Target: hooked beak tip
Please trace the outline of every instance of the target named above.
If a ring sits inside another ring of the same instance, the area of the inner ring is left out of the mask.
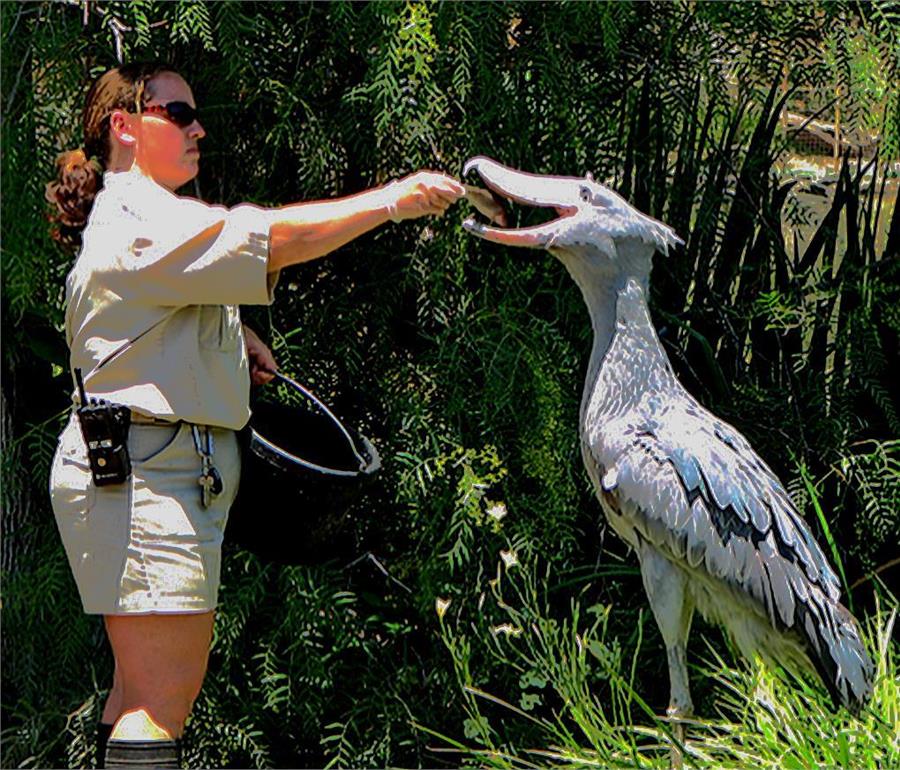
[[[479,158],[472,158],[465,163],[462,174],[465,178],[473,169],[477,169]]]

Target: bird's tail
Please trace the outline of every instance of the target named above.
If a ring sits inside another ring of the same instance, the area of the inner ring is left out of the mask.
[[[871,696],[875,670],[862,639],[857,621],[843,605],[819,591],[815,591],[806,603],[798,603],[799,616],[799,627],[808,642],[808,651],[810,659],[836,704],[840,704],[857,714]]]

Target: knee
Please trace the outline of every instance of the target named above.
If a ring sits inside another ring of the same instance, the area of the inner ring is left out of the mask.
[[[168,729],[173,725],[179,730],[199,693],[205,676],[212,619],[210,615],[202,617],[163,617],[109,618],[107,625],[116,658],[118,678],[122,694],[122,713],[142,708]]]

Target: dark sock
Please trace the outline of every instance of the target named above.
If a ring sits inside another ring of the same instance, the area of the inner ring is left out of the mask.
[[[113,728],[113,724],[107,723],[100,721],[97,726],[96,745],[96,767],[101,769],[105,767],[105,758],[107,743],[110,737],[111,732]]]
[[[141,740],[137,741],[117,739],[109,739],[107,746],[105,764],[105,768],[180,768],[180,740]]]

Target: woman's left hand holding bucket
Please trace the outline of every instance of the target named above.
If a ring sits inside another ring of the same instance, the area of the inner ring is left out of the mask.
[[[250,367],[251,382],[255,385],[262,385],[271,381],[278,366],[271,351],[267,346],[252,329],[245,324],[243,328]]]

